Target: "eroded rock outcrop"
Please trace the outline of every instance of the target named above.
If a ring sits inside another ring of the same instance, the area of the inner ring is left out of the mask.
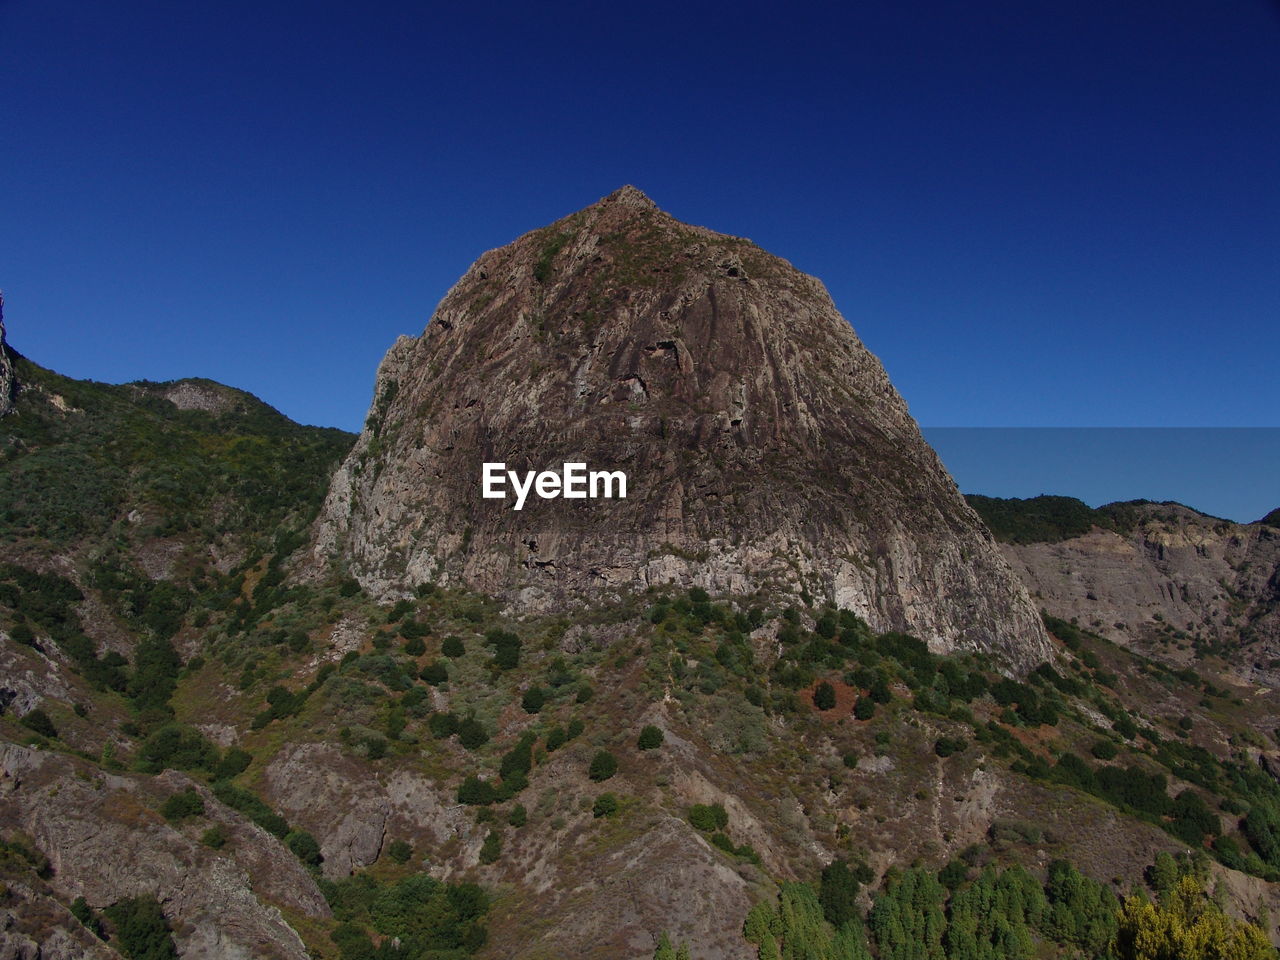
[[[1265,523],[1238,524],[1204,515],[1179,504],[1134,504],[1135,522],[1118,531],[1096,527],[1086,534],[1057,542],[1004,544],[1003,549],[1035,599],[1055,615],[1078,622],[1121,643],[1137,643],[1158,653],[1167,645],[1189,658],[1192,642],[1250,648],[1253,653],[1236,664],[1246,679],[1271,670],[1270,662],[1280,655],[1280,529]]]
[[[216,801],[207,789],[172,771],[152,780],[132,776],[105,774],[65,756],[0,742],[0,822],[29,836],[51,865],[53,887],[63,901],[82,896],[96,910],[128,896],[155,895],[175,929],[182,955],[188,958],[270,958],[306,960],[305,945],[281,912],[326,919],[330,911],[313,878],[279,841]],[[200,844],[198,825],[175,829],[155,812],[163,797],[191,786],[205,799],[208,820],[222,824],[230,838],[226,847],[216,852]]]
[[[701,585],[714,591],[805,593],[855,611],[878,630],[909,629],[939,650],[990,649],[1023,666],[1045,658],[1050,643],[1025,591],[917,428],[878,360],[863,346],[819,282],[745,240],[679,223],[629,186],[571,216],[483,255],[445,297],[421,338],[400,338],[381,365],[367,427],[333,481],[313,542],[315,562],[342,561],[372,593],[385,597],[427,581],[476,587],[531,611],[606,600],[655,584]],[[529,499],[523,510],[481,495],[481,464],[498,461],[519,472],[584,461],[590,469],[626,471],[627,499]]]

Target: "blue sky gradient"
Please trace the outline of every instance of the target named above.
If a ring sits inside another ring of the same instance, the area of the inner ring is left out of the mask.
[[[37,361],[69,375],[109,381],[207,376],[250,390],[299,421],[356,428],[365,416],[375,365],[398,333],[418,334],[449,285],[478,254],[633,182],[676,217],[750,238],[822,279],[861,337],[880,356],[920,422],[930,426],[1280,426],[1280,8],[1268,0],[1034,3],[1006,0],[781,5],[756,3],[508,4],[337,3],[0,0],[1,209],[0,271],[11,343]]]

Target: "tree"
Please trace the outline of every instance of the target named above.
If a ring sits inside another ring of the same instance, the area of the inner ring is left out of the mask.
[[[522,698],[522,706],[526,713],[533,714],[537,714],[542,708],[546,701],[546,693],[540,686],[534,685],[525,692]]]
[[[638,749],[643,751],[657,748],[661,746],[664,741],[664,732],[659,728],[652,725],[646,725],[641,731],[637,743]]]
[[[1260,927],[1231,919],[1207,896],[1201,883],[1193,876],[1183,876],[1159,906],[1137,896],[1127,898],[1120,912],[1113,951],[1118,960],[1270,960],[1276,955]]]
[[[856,900],[861,884],[843,859],[835,859],[822,870],[819,892],[819,901],[825,919],[837,928],[855,919],[858,914]]]
[[[602,782],[611,778],[617,772],[617,759],[610,751],[602,750],[596,753],[591,762],[588,773],[589,778],[596,782]]]
[[[870,719],[875,715],[876,706],[875,702],[868,697],[859,697],[855,703],[853,714],[856,720],[865,721]]]
[[[835,707],[836,703],[836,697],[834,689],[830,682],[824,681],[816,686],[813,696],[813,702],[816,708],[823,711],[829,710]]]
[[[159,903],[153,896],[142,896],[119,901],[105,908],[103,912],[115,929],[121,951],[131,960],[177,960],[178,956],[169,927]]]
[[[946,924],[942,909],[945,891],[933,874],[921,869],[912,869],[906,871],[892,883],[888,883],[876,900],[869,915],[869,925],[876,939],[880,960],[943,960],[942,935]]]

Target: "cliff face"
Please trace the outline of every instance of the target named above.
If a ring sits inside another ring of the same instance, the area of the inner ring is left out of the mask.
[[[1157,652],[1166,648],[1177,659],[1188,659],[1194,643],[1231,650],[1238,669],[1247,677],[1270,669],[1269,662],[1280,655],[1280,530],[1265,523],[1237,524],[1213,518],[1176,504],[1135,505],[1136,522],[1122,531],[1095,528],[1087,534],[1052,543],[1003,544],[1003,549],[1037,601],[1058,617],[1071,618],[1121,643],[1138,644]],[[1250,651],[1249,657],[1234,655],[1241,646]]]
[[[334,479],[314,539],[317,560],[342,558],[365,587],[381,597],[427,581],[471,586],[536,611],[669,582],[743,594],[763,589],[827,598],[862,615],[876,630],[909,629],[939,649],[994,648],[1019,664],[1042,658],[1048,643],[1035,610],[978,518],[964,502],[876,360],[837,311],[820,282],[743,240],[677,222],[633,188],[623,188],[602,201],[481,257],[444,298],[421,338],[400,338],[381,365],[367,427]],[[532,494],[522,510],[481,495],[481,464],[498,460],[523,473],[573,462],[627,474],[627,499],[543,500]]]
[[[3,293],[0,291],[0,418],[12,412],[17,390],[17,384],[12,355],[6,341],[3,314]]]

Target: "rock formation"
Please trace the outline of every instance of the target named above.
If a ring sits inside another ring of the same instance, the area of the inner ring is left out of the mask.
[[[1135,523],[1119,531],[1096,528],[1083,535],[1052,543],[1003,544],[1003,549],[1035,599],[1054,615],[1072,619],[1122,644],[1136,644],[1159,654],[1165,646],[1183,652],[1173,659],[1189,659],[1193,642],[1230,649],[1250,648],[1249,657],[1233,657],[1242,676],[1273,683],[1257,671],[1275,671],[1268,665],[1280,655],[1280,531],[1266,523],[1238,524],[1210,517],[1179,504],[1148,504],[1134,505]]]
[[[468,585],[532,611],[615,598],[656,584],[700,585],[713,592],[809,595],[854,610],[878,630],[909,629],[937,650],[985,649],[1025,666],[1045,657],[1049,642],[1032,604],[981,522],[963,500],[883,371],[832,303],[822,284],[746,240],[679,223],[634,188],[625,187],[579,212],[480,257],[445,297],[422,336],[397,340],[378,370],[375,397],[364,431],[333,481],[315,533],[314,559],[343,562],[373,594],[386,597],[425,582]],[[481,495],[481,464],[499,461],[520,472],[576,462],[628,475],[626,499],[541,499],[532,494],[523,509]]]
[[[0,290],[0,418],[12,411],[17,391],[17,383],[12,353],[7,344],[3,316],[3,292]]]

